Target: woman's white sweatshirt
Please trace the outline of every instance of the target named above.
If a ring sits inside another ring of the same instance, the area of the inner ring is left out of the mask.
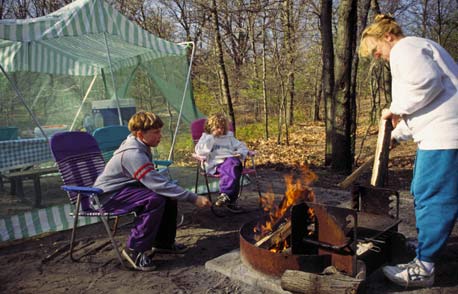
[[[451,56],[439,44],[427,39],[415,37],[405,37],[398,41],[390,51],[390,63],[392,78],[392,102],[390,108],[391,112],[402,116],[403,120],[393,131],[392,137],[398,141],[412,138],[418,144],[418,148],[426,150],[449,149],[458,149],[458,66]]]

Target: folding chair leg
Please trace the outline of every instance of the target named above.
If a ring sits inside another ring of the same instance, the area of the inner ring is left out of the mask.
[[[112,228],[111,227],[112,235],[115,236],[116,234],[119,221],[119,216],[115,216],[115,218]]]
[[[262,209],[262,196],[261,194],[259,182],[257,172],[254,174],[256,187],[258,193],[259,203],[259,208]]]
[[[211,195],[210,186],[209,188],[209,183],[207,175],[204,175],[206,187],[207,187],[207,195],[208,199],[212,202]]]
[[[237,198],[240,199],[242,195],[243,189],[243,183],[246,176],[244,175],[243,174],[240,178],[239,183],[239,190]]]
[[[100,216],[99,218],[101,219],[103,223],[107,233],[111,241],[113,247],[116,253],[118,258],[121,265],[121,266],[125,267],[122,257],[117,244],[113,237],[114,235],[111,230],[108,223],[108,217]],[[93,199],[95,200],[98,207],[102,207],[97,196]],[[117,227],[118,218],[117,216],[115,222],[115,223]]]
[[[195,187],[195,192],[197,195],[198,184],[199,174],[200,170],[199,172],[199,166],[197,166],[196,174]]]
[[[69,254],[72,261],[78,261],[78,259],[74,258],[73,253],[74,246],[74,242],[76,237],[76,231],[78,224],[78,215],[80,207],[80,198],[78,197],[76,205],[74,212],[74,219],[73,226],[71,234],[70,243],[70,252]]]
[[[107,233],[116,252],[118,258],[120,262],[121,266],[125,267],[122,257],[117,244],[115,240],[114,239],[113,235],[109,226],[106,218],[102,216],[99,218],[101,219],[103,223]]]

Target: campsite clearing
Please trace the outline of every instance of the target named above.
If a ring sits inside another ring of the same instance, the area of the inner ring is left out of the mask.
[[[218,273],[207,270],[204,265],[207,261],[237,249],[239,245],[238,230],[243,223],[257,216],[257,211],[239,215],[233,218],[217,218],[208,210],[198,210],[188,203],[180,203],[180,209],[185,215],[185,223],[178,231],[177,240],[189,246],[191,250],[183,256],[156,255],[158,271],[146,273],[122,269],[117,262],[114,251],[108,245],[96,254],[85,257],[79,262],[72,262],[63,250],[44,263],[43,260],[57,249],[63,247],[68,241],[69,231],[60,232],[28,240],[15,241],[0,247],[0,293],[176,293],[272,293],[228,278]],[[436,286],[430,289],[406,291],[386,281],[379,270],[367,279],[367,293],[375,294],[400,292],[407,293],[456,293],[458,289],[458,231],[456,227],[453,235],[438,265]],[[392,181],[401,193],[401,217],[403,221],[400,226],[400,231],[409,239],[415,239],[415,231],[411,197],[408,192],[405,176],[409,174],[398,171],[391,176],[405,181]],[[278,168],[274,169],[260,168],[261,184],[263,194],[270,188],[279,198],[284,189],[283,176],[292,170]],[[79,238],[86,240],[90,235],[94,241],[86,250],[107,242],[101,224],[85,226]],[[321,176],[316,185],[334,189],[329,182],[336,183],[344,177],[327,174],[325,170],[314,170]],[[253,184],[246,188],[245,206],[255,208],[257,204],[257,195]],[[121,223],[125,224],[117,234],[117,240],[123,245],[129,228],[129,218],[124,218]],[[52,193],[52,189],[59,189],[57,185],[48,187],[48,193]]]

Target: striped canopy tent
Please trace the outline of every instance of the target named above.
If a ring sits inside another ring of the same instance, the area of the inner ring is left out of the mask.
[[[0,61],[1,69],[7,79],[0,83],[1,89],[10,88],[10,92],[21,99],[28,113],[46,137],[41,125],[46,124],[64,124],[75,130],[84,123],[83,113],[88,111],[85,106],[100,100],[109,99],[116,105],[120,124],[125,123],[121,107],[124,98],[135,99],[135,107],[165,114],[176,113],[175,128],[171,128],[171,138],[175,139],[181,119],[189,121],[201,116],[194,103],[190,81],[190,71],[194,49],[191,43],[173,43],[157,37],[144,30],[103,0],[77,0],[57,11],[42,17],[20,20],[0,20]],[[5,94],[0,99],[0,111],[4,111],[0,125],[11,125],[14,120],[16,125],[21,126],[21,117],[12,115],[11,95]],[[168,106],[159,110],[159,104]],[[187,58],[190,50],[192,58]],[[56,93],[59,89],[65,92]]]

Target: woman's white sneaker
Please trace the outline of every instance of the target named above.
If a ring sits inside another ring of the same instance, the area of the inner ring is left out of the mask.
[[[406,287],[431,287],[434,283],[434,267],[430,272],[426,270],[421,261],[416,258],[408,264],[401,264],[394,266],[384,266],[382,270],[384,274],[388,279],[397,284]]]

